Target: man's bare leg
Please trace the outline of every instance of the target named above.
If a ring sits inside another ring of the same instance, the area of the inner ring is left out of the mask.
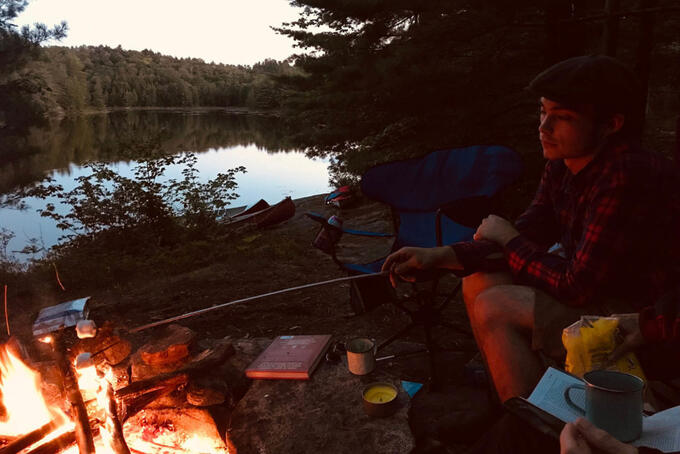
[[[501,402],[515,396],[528,396],[544,371],[540,359],[531,348],[531,340],[534,318],[535,291],[530,287],[515,285],[496,285],[480,292],[474,301],[466,305],[472,328],[479,347],[486,361]]]
[[[506,272],[487,273],[479,272],[464,277],[462,283],[462,293],[465,303],[468,308],[476,299],[479,294],[487,289],[497,285],[513,284],[513,279],[511,274]]]

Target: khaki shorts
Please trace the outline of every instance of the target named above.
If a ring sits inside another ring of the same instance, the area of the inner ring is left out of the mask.
[[[534,324],[532,336],[532,350],[539,351],[560,364],[564,362],[566,352],[562,344],[562,330],[578,320],[584,315],[600,315],[605,316],[617,313],[626,313],[639,312],[631,304],[617,300],[606,300],[599,304],[577,307],[567,306],[541,290],[533,289],[535,293],[534,308]]]

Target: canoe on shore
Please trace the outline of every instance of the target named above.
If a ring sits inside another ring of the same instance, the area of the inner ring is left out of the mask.
[[[263,210],[271,206],[263,199],[261,199],[254,204],[239,208],[229,209],[227,213],[228,217],[227,221],[228,220]]]
[[[291,218],[295,213],[295,205],[291,197],[287,197],[275,205],[270,205],[262,199],[255,204],[232,216],[223,222],[227,225],[236,225],[249,224],[254,225],[258,228],[261,228],[277,224]]]

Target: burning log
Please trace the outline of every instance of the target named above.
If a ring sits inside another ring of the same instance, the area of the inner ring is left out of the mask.
[[[175,388],[184,385],[188,382],[188,377],[186,374],[170,373],[162,374],[152,378],[132,383],[131,385],[118,389],[115,393],[116,397],[123,400],[134,400],[134,399],[150,392],[169,387]]]
[[[213,342],[211,346],[192,356],[185,358],[183,362],[178,363],[174,363],[172,368],[151,366],[144,361],[140,352],[135,353],[131,359],[131,379],[134,381],[144,380],[156,376],[162,376],[167,373],[187,373],[202,372],[207,369],[213,368],[223,363],[227,358],[235,353],[233,345],[227,337]]]
[[[52,421],[26,434],[19,437],[0,449],[0,454],[15,454],[37,442],[56,429],[60,425],[56,422]]]
[[[127,422],[124,427],[126,439],[132,452],[155,453],[196,453],[229,454],[227,448],[218,431],[214,421],[207,410],[195,408],[158,408],[154,409],[145,409]]]
[[[186,399],[189,404],[199,407],[204,407],[222,404],[226,401],[229,396],[229,393],[226,384],[222,381],[207,376],[206,378],[198,379],[192,381],[187,390],[187,394]]]
[[[105,432],[109,436],[103,438],[109,438],[108,443],[114,454],[130,454],[130,451],[126,443],[124,438],[122,426],[118,416],[117,407],[112,386],[108,381],[104,397],[105,420],[104,424]]]
[[[95,337],[78,338],[81,339],[77,347],[79,353],[84,352],[88,352],[98,361],[104,361],[110,365],[116,365],[121,363],[128,357],[132,350],[132,344],[109,322],[105,322],[102,326],[97,328]]]
[[[170,393],[179,387],[186,385],[189,377],[185,374],[168,373],[146,380],[134,383],[115,392],[115,396],[122,409],[117,413],[123,421],[133,416],[152,402]]]
[[[163,337],[158,338],[142,346],[139,350],[142,359],[147,365],[159,368],[167,368],[173,370],[177,368],[176,365],[180,365],[186,362],[189,356],[191,346],[196,338],[195,333],[190,329],[180,325],[170,325],[165,330]]]
[[[50,441],[40,445],[34,449],[29,450],[26,454],[56,454],[62,451],[72,445],[76,443],[76,436],[75,431],[69,431]]]
[[[75,434],[80,454],[95,454],[95,449],[92,432],[89,423],[87,411],[72,368],[67,356],[61,333],[55,333],[54,340],[54,345],[55,359],[62,375],[63,383],[67,398],[71,405],[71,415],[75,424]]]

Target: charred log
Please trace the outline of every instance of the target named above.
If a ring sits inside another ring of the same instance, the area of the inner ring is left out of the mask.
[[[37,442],[56,429],[60,425],[54,421],[52,421],[30,432],[19,437],[0,449],[0,454],[15,454]]]
[[[71,416],[75,424],[75,434],[80,454],[94,454],[95,450],[92,432],[89,424],[89,420],[86,407],[79,389],[78,384],[66,352],[66,348],[62,339],[61,333],[55,333],[54,338],[54,347],[55,359],[62,375],[63,385],[68,400],[71,406]]]
[[[110,437],[109,444],[112,451],[116,454],[130,454],[130,451],[125,441],[121,422],[119,418],[113,389],[110,383],[107,382],[105,413],[105,419],[104,426]]]

